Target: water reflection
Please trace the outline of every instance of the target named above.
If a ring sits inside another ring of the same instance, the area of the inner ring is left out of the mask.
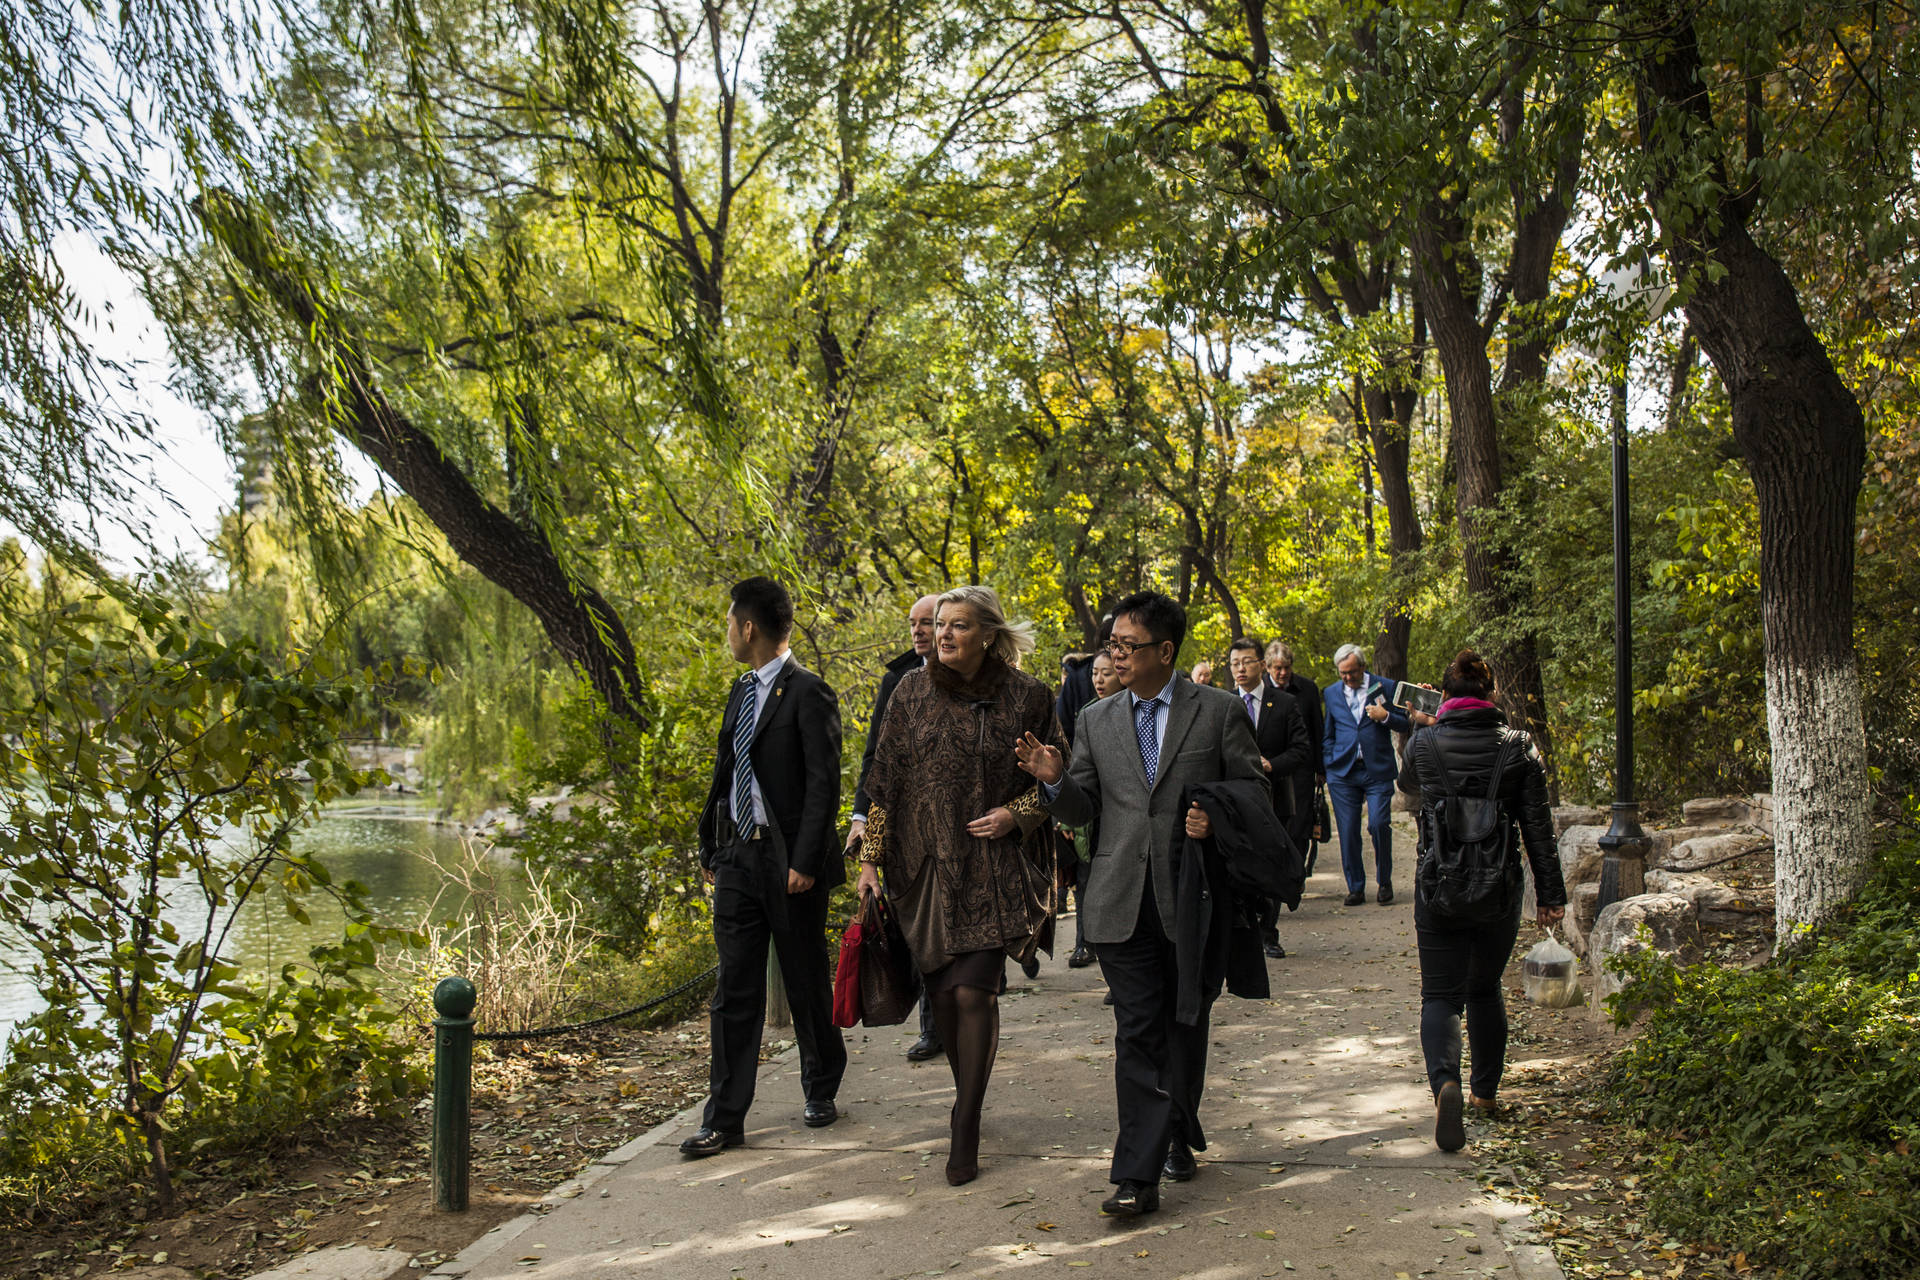
[[[326,813],[300,836],[299,847],[320,857],[337,883],[355,879],[369,887],[369,902],[379,923],[403,926],[416,925],[446,883],[435,862],[449,862],[461,853],[458,833],[429,823],[427,806],[390,804]],[[312,921],[304,926],[288,917],[276,893],[249,902],[237,921],[227,952],[250,974],[270,973],[290,961],[304,959],[311,946],[339,939],[344,917],[330,898],[315,893],[306,904]],[[0,1044],[17,1020],[42,1005],[30,974],[33,953],[19,938],[0,932]],[[171,918],[183,934],[204,916],[198,895],[188,892]],[[459,901],[450,894],[440,899],[444,913],[457,907]]]

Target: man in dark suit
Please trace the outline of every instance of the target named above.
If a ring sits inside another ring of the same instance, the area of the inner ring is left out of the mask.
[[[878,691],[865,744],[845,853],[852,855],[856,841],[864,837],[867,825],[868,794],[866,789],[884,716],[894,690],[905,675],[924,666],[934,643],[938,595],[926,595],[915,601],[907,616],[912,648],[888,663]],[[911,1061],[925,1061],[941,1055],[943,1048],[933,1017],[929,998],[923,991],[919,1013],[920,1037],[905,1053]]]
[[[1198,1111],[1204,1087],[1211,1004],[1220,987],[1203,990],[1198,1020],[1186,1024],[1175,1017],[1180,975],[1176,953],[1175,834],[1206,840],[1213,828],[1198,804],[1180,812],[1181,793],[1188,785],[1232,779],[1265,779],[1249,719],[1239,702],[1226,691],[1177,678],[1174,664],[1187,627],[1184,608],[1164,595],[1142,591],[1116,604],[1110,650],[1124,691],[1081,710],[1070,770],[1058,750],[1028,734],[1015,748],[1020,762],[1042,785],[1042,798],[1056,819],[1079,829],[1101,823],[1084,897],[1085,931],[1111,990],[1115,1014],[1115,1075],[1119,1122],[1110,1174],[1117,1191],[1101,1207],[1109,1216],[1130,1217],[1158,1210],[1160,1178],[1187,1181],[1197,1172],[1193,1151],[1206,1149]]]
[[[1374,849],[1379,904],[1393,902],[1391,804],[1398,767],[1392,732],[1408,732],[1412,727],[1404,711],[1390,703],[1395,682],[1367,672],[1365,652],[1357,645],[1345,644],[1335,654],[1335,668],[1341,680],[1324,691],[1323,765],[1339,834],[1343,870],[1348,887],[1346,906],[1362,905],[1365,900],[1365,876],[1359,834],[1363,805]]]
[[[1229,669],[1234,685],[1232,692],[1246,708],[1267,778],[1274,812],[1291,837],[1296,801],[1295,779],[1304,773],[1309,779],[1318,754],[1318,741],[1310,738],[1302,712],[1293,696],[1266,681],[1259,642],[1249,637],[1239,637],[1229,647]],[[1278,902],[1268,902],[1261,920],[1265,953],[1269,958],[1284,958],[1286,953],[1277,936]]]
[[[1325,782],[1318,745],[1323,741],[1323,707],[1321,690],[1313,681],[1294,670],[1294,653],[1289,645],[1275,639],[1268,644],[1265,654],[1269,682],[1275,687],[1291,694],[1301,710],[1309,740],[1314,746],[1309,766],[1293,776],[1295,805],[1291,820],[1286,824],[1288,833],[1306,853],[1306,873],[1312,876],[1317,841],[1326,838],[1327,832],[1315,833],[1315,784]]]
[[[699,827],[701,863],[713,891],[713,917],[720,972],[711,1005],[711,1091],[700,1129],[679,1148],[687,1157],[705,1157],[744,1142],[744,1122],[753,1097],[764,1023],[767,951],[770,942],[779,959],[800,1054],[805,1123],[816,1128],[838,1119],[835,1099],[848,1059],[840,1031],[832,1024],[830,970],[825,934],[829,894],[845,877],[842,859],[834,848],[839,795],[841,734],[837,697],[821,678],[801,667],[787,649],[795,612],[785,588],[770,579],[754,576],[733,586],[726,631],[732,656],[749,667],[728,696],[709,794]]]

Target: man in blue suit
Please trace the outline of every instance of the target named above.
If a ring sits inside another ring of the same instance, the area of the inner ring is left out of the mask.
[[[1391,733],[1411,730],[1406,714],[1391,703],[1394,681],[1377,678],[1366,670],[1366,655],[1358,645],[1346,643],[1337,650],[1334,664],[1340,680],[1324,689],[1322,752],[1329,799],[1338,827],[1342,865],[1349,892],[1344,902],[1348,907],[1365,903],[1365,877],[1361,854],[1359,828],[1364,806],[1375,854],[1379,904],[1393,902],[1391,808],[1398,763]]]

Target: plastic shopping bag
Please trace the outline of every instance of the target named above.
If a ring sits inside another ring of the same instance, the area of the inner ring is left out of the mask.
[[[1581,1004],[1584,998],[1580,981],[1578,964],[1574,953],[1560,943],[1553,931],[1549,929],[1549,935],[1531,948],[1524,958],[1524,994],[1529,1001],[1550,1008],[1563,1008]]]

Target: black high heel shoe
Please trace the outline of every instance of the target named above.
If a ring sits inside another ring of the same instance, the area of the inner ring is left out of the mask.
[[[978,1150],[980,1120],[976,1114],[969,1124],[963,1126],[956,1112],[950,1112],[950,1155],[944,1171],[950,1186],[962,1186],[976,1179],[979,1171]]]

